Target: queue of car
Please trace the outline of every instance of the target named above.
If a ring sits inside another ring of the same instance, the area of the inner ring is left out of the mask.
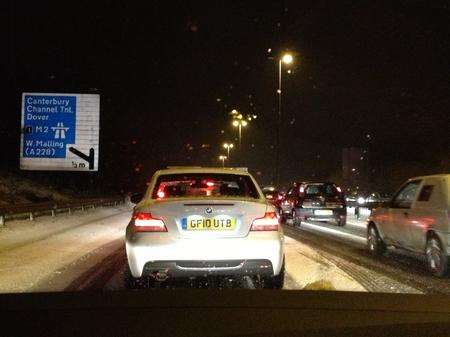
[[[366,194],[356,194],[345,197],[340,187],[330,182],[294,182],[280,201],[279,213],[283,219],[291,219],[294,226],[300,226],[303,221],[311,220],[326,221],[342,226],[346,224],[346,216],[348,207],[352,208],[357,220],[361,217],[361,210],[367,211],[369,215],[367,221],[367,248],[374,255],[380,255],[386,253],[389,247],[405,250],[425,257],[429,272],[436,276],[441,277],[447,275],[449,271],[450,255],[450,174],[439,174],[412,178],[405,182],[392,198],[385,193],[374,192]]]
[[[132,197],[136,205],[126,232],[126,251],[128,260],[125,277],[127,287],[134,288],[171,278],[189,278],[199,276],[247,276],[263,280],[264,287],[278,289],[283,287],[285,270],[283,225],[289,219],[296,228],[306,221],[316,221],[329,222],[338,226],[345,226],[347,219],[347,201],[342,189],[333,182],[313,181],[294,182],[285,193],[274,186],[260,187],[252,175],[242,168],[172,167],[155,173],[145,194]],[[426,256],[428,268],[433,275],[442,276],[447,274],[450,251],[450,174],[410,178],[389,201],[381,200],[381,196],[372,195],[366,198],[378,203],[367,221],[367,248],[374,255],[384,254],[389,246],[408,250]]]

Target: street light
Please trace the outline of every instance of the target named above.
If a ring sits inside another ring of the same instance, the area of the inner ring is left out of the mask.
[[[233,120],[232,124],[234,127],[238,127],[239,139],[239,150],[241,150],[242,146],[242,127],[246,127],[248,124],[248,122],[244,119],[237,119]]]
[[[293,62],[293,56],[290,54],[286,54],[282,57],[281,61],[286,64],[289,64]]]
[[[279,175],[280,143],[281,124],[282,106],[282,64],[291,64],[293,61],[293,57],[290,53],[285,53],[279,60],[279,83],[277,92],[278,96],[278,115],[277,122],[276,145],[276,157],[275,174],[275,178],[276,184],[279,184]]]
[[[234,145],[233,143],[224,143],[223,146],[226,150],[227,148],[227,155],[229,159],[230,156],[230,149],[233,149]]]
[[[222,167],[226,166],[225,165],[225,161],[227,158],[227,156],[221,155],[219,156],[219,160],[223,161],[222,162]]]

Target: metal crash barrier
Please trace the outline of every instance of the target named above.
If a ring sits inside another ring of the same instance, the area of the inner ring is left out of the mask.
[[[36,216],[47,215],[55,216],[59,213],[66,212],[70,214],[77,210],[85,211],[87,209],[93,209],[97,207],[110,206],[116,206],[124,203],[124,199],[121,197],[117,197],[113,198],[97,198],[77,200],[73,201],[55,202],[32,203],[0,206],[0,226],[4,226],[7,220],[28,218],[31,222]]]

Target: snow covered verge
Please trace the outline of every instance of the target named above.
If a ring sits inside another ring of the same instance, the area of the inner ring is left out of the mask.
[[[330,261],[321,256],[318,252],[307,245],[296,240],[288,236],[285,236],[285,245],[286,271],[289,277],[285,289],[323,290],[354,291],[366,291],[366,289],[350,276]]]
[[[55,217],[45,216],[32,221],[24,220],[8,222],[7,227],[0,228],[0,293],[11,292],[44,291],[55,291],[62,290],[74,279],[70,278],[58,281],[58,286],[46,284],[46,280],[52,279],[68,266],[79,274],[84,270],[77,270],[76,264],[91,254],[99,254],[99,250],[113,241],[123,238],[125,228],[130,218],[131,210],[130,206],[119,206],[83,211],[77,211],[70,215],[66,213]]]
[[[72,195],[58,191],[54,187],[39,183],[35,181],[16,175],[4,172],[0,172],[0,206],[5,205],[52,201],[66,201],[71,200]]]

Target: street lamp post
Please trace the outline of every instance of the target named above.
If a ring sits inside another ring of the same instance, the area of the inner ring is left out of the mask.
[[[245,120],[240,119],[237,119],[233,120],[233,126],[238,127],[239,141],[239,149],[241,152],[242,146],[242,127],[244,127],[248,125],[248,122]]]
[[[276,184],[279,184],[280,174],[279,175],[280,167],[279,169],[280,163],[280,142],[281,126],[282,104],[282,63],[289,64],[293,62],[293,56],[290,54],[285,54],[279,59],[278,66],[279,69],[278,88],[277,92],[278,96],[278,108],[276,140],[276,159],[275,174],[275,178]]]
[[[233,143],[224,143],[223,146],[227,151],[227,156],[229,159],[230,155],[230,149],[233,149],[234,145]]]
[[[221,155],[219,156],[219,160],[223,161],[222,162],[222,167],[225,167],[225,161],[227,158],[227,156]]]

